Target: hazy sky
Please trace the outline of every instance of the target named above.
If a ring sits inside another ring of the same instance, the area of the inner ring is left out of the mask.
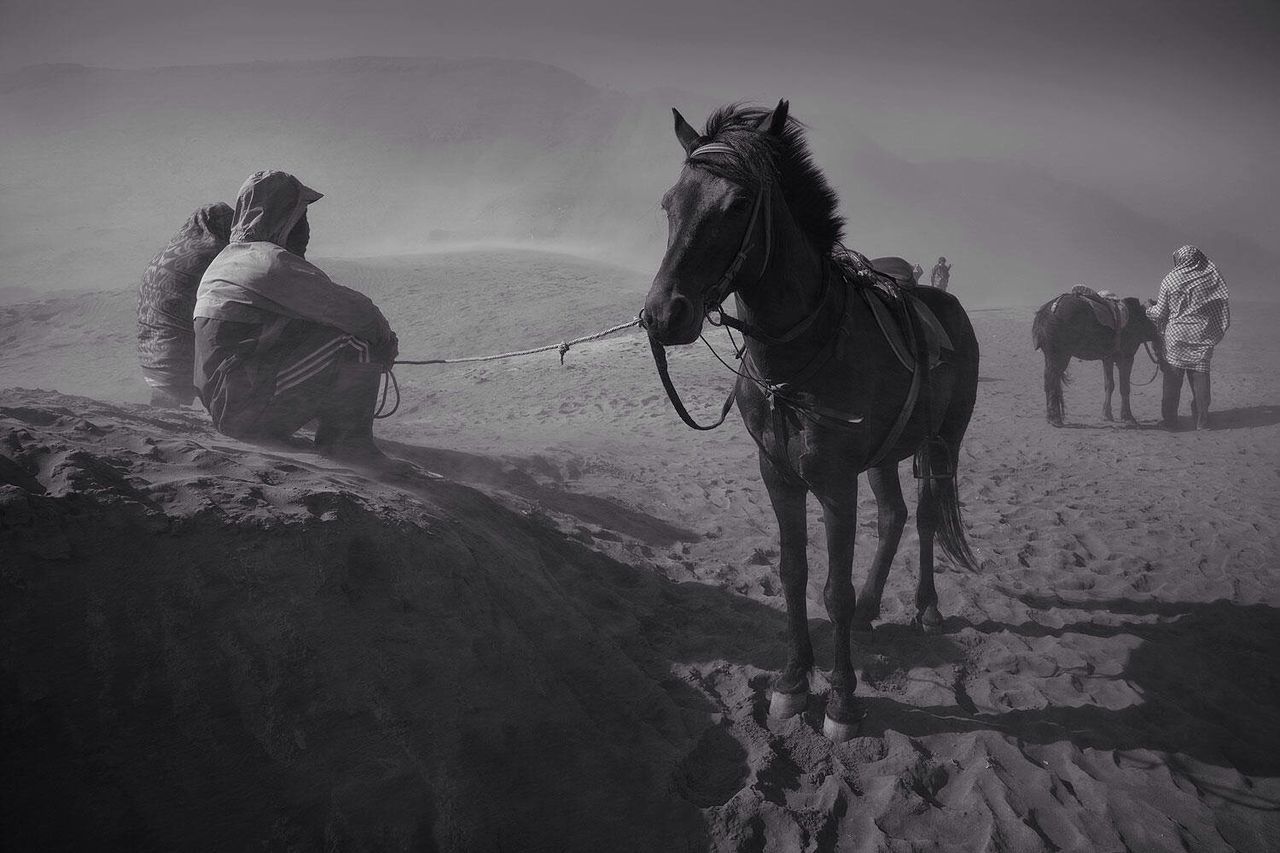
[[[1179,207],[1194,207],[1199,223],[1216,216],[1224,227],[1265,246],[1280,233],[1280,157],[1280,0],[1111,0],[1107,2],[926,0],[863,3],[846,0],[652,0],[624,5],[598,0],[467,0],[460,2],[273,0],[0,0],[0,71],[38,62],[72,62],[117,67],[370,55],[500,56],[539,59],[573,70],[591,82],[630,91],[670,87],[707,94],[718,101],[790,97],[800,117],[850,126],[902,156],[920,160],[977,158],[1016,161],[1068,180],[1100,187],[1146,211],[1177,218]]]

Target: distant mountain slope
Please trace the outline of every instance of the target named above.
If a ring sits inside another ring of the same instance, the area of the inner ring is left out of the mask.
[[[597,252],[650,269],[661,255],[665,226],[656,202],[678,173],[681,155],[671,134],[667,99],[602,90],[556,67],[526,61],[367,58],[121,71],[66,65],[32,67],[0,82],[0,285],[91,288],[130,283],[157,247],[197,204],[232,197],[245,175],[264,166],[292,169],[328,195],[313,216],[313,246],[321,254],[397,254],[468,242],[534,244]],[[791,94],[797,116],[809,122],[819,162],[834,178],[850,220],[850,244],[873,254],[903,254],[925,265],[942,253],[956,261],[954,282],[976,304],[1035,302],[1081,279],[1152,294],[1173,248],[1182,242],[1197,241],[1214,254],[1241,295],[1264,295],[1280,259],[1274,252],[1212,235],[1184,235],[1107,197],[999,162],[913,164],[866,141],[856,130],[857,117],[805,113],[803,92]],[[681,104],[691,118],[700,117],[698,104]]]

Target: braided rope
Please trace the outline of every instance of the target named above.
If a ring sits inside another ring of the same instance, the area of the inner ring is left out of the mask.
[[[564,356],[572,347],[583,343],[595,341],[638,325],[640,321],[638,317],[626,323],[617,325],[592,334],[554,344],[522,350],[488,355],[418,360],[396,360],[394,364],[405,365],[457,364],[483,362],[507,359],[558,350],[563,365]]]

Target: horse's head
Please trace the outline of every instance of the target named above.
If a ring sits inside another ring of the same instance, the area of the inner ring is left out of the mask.
[[[1128,317],[1127,324],[1133,335],[1139,343],[1151,341],[1158,345],[1161,343],[1161,335],[1154,322],[1148,317],[1144,304],[1136,297],[1125,297],[1123,301],[1128,310]]]
[[[661,344],[688,344],[698,339],[707,312],[745,284],[758,280],[768,262],[771,237],[771,192],[774,181],[775,161],[787,127],[788,103],[782,100],[774,110],[739,111],[734,115],[748,120],[729,123],[710,136],[701,135],[673,108],[676,135],[687,156],[679,178],[662,199],[669,227],[667,250],[646,299],[643,316],[648,333]]]

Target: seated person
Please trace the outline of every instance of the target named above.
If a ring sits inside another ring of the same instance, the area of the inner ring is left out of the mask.
[[[194,212],[165,248],[153,258],[142,278],[138,296],[138,355],[144,379],[152,391],[151,405],[173,408],[190,404],[196,395],[193,383],[195,349],[193,329],[193,318],[197,289],[207,267],[228,243],[233,211],[223,202],[204,206]]]
[[[323,197],[290,174],[269,169],[248,177],[239,193],[228,246],[213,260],[201,280],[194,315],[196,346],[195,385],[219,432],[236,438],[284,440],[313,419],[317,419],[316,446],[324,454],[355,461],[383,462],[385,458],[373,442],[372,427],[381,376],[398,354],[397,339],[380,310],[363,294],[335,283],[304,257],[309,239],[308,206]]]

